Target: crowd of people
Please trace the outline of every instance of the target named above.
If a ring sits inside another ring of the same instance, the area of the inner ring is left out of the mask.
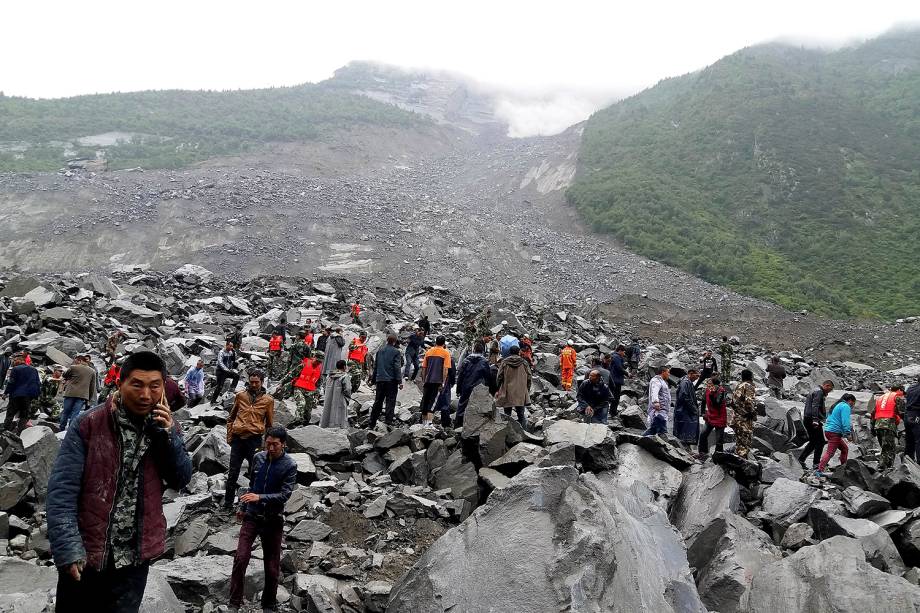
[[[296,486],[296,464],[286,453],[287,430],[275,423],[276,401],[291,398],[298,408],[296,425],[316,423],[323,428],[396,426],[397,396],[408,385],[420,386],[420,423],[462,428],[472,394],[481,386],[493,397],[495,407],[526,430],[536,360],[547,360],[547,352],[536,355],[532,338],[503,322],[495,327],[488,309],[466,321],[457,347],[447,346],[451,329],[432,336],[432,323],[424,316],[402,335],[393,331],[371,352],[358,302],[349,310],[356,333],[348,341],[342,326],[277,326],[271,333],[264,367],[240,368],[239,333],[231,333],[215,358],[210,402],[228,407],[226,433],[230,454],[223,503],[226,514],[235,514],[242,523],[230,581],[231,611],[242,605],[244,577],[257,537],[261,543],[265,577],[261,604],[266,611],[275,608],[280,565],[284,504]],[[8,401],[3,429],[18,433],[27,426],[37,407],[56,419],[65,436],[52,472],[47,498],[48,539],[59,572],[57,611],[77,611],[91,598],[104,610],[138,610],[151,560],[163,553],[167,542],[161,502],[165,488],[182,489],[191,479],[191,465],[174,412],[183,406],[196,407],[206,396],[205,360],[199,358],[181,378],[182,388],[168,375],[163,358],[147,350],[119,356],[119,335],[114,335],[104,349],[109,363],[102,378],[88,355],[78,355],[67,369],[53,365],[40,374],[27,351],[7,352],[0,360],[0,377]],[[583,380],[576,381],[580,355],[572,339],[558,346],[559,389],[570,394],[583,421],[603,425],[618,414],[625,386],[647,391],[646,436],[672,436],[705,461],[713,438],[716,452],[724,452],[726,427],[734,431],[734,454],[749,458],[758,406],[753,372],[741,369],[738,383],[732,380],[733,345],[724,337],[717,360],[709,350],[674,383],[670,367],[659,368],[644,385],[641,340],[634,338],[605,355],[593,351]],[[812,455],[814,475],[824,478],[829,460],[839,451],[841,462],[846,462],[855,396],[846,393],[827,413],[826,402],[834,384],[828,380],[808,394],[802,418],[809,439],[798,458],[803,466]],[[881,446],[880,469],[890,467],[896,450],[898,426],[904,421],[907,455],[920,461],[920,381],[906,390],[896,385],[875,400],[871,427]],[[351,400],[365,381],[374,391],[368,416],[350,415]],[[781,399],[786,371],[775,356],[767,369],[767,384],[772,394]],[[238,481],[245,464],[249,488],[237,497]]]

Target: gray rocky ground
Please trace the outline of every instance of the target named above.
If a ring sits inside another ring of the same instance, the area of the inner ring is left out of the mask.
[[[527,430],[495,413],[487,388],[477,389],[462,429],[417,425],[420,391],[411,383],[400,393],[397,428],[369,430],[364,426],[373,391],[363,383],[351,406],[349,430],[333,431],[300,422],[291,400],[281,400],[277,415],[291,429],[290,452],[296,454],[299,486],[287,506],[282,575],[282,610],[331,611],[767,611],[783,607],[796,611],[920,611],[920,466],[900,457],[891,471],[877,470],[877,447],[867,430],[868,401],[888,383],[916,380],[920,366],[904,351],[872,366],[825,355],[826,345],[778,352],[790,373],[782,401],[769,397],[761,377],[770,349],[742,334],[737,340],[734,370],[749,366],[755,373],[761,412],[755,432],[756,462],[720,452],[701,462],[670,438],[641,438],[645,387],[650,369],[668,362],[677,376],[715,342],[705,331],[671,329],[621,313],[608,316],[592,305],[537,304],[524,299],[485,299],[433,287],[368,287],[334,276],[316,280],[274,277],[244,280],[185,265],[172,273],[13,275],[2,277],[0,345],[30,349],[37,364],[67,363],[76,352],[90,351],[99,370],[102,344],[115,328],[126,330],[120,352],[149,348],[165,356],[171,375],[178,379],[198,356],[205,359],[210,382],[214,356],[228,331],[243,330],[243,369],[264,364],[267,333],[284,312],[293,333],[309,318],[344,325],[349,336],[366,329],[375,348],[388,330],[404,333],[423,311],[459,353],[461,320],[489,304],[496,327],[503,321],[534,336],[537,363]],[[224,433],[229,393],[218,402],[178,411],[196,474],[186,491],[165,494],[169,551],[153,566],[144,611],[214,611],[224,606],[238,525],[219,511],[228,459]],[[60,438],[54,418],[43,410],[21,436],[3,435],[0,448],[0,610],[43,611],[52,607],[55,578],[45,531],[43,493]],[[639,377],[628,381],[619,414],[608,426],[581,424],[572,395],[558,388],[557,346],[561,339],[574,339],[582,375],[590,357],[638,333],[646,351]],[[803,394],[827,377],[859,397],[854,420],[859,446],[827,483],[806,478],[791,454],[806,441],[800,418]],[[249,599],[254,601],[262,572],[257,553],[250,567]],[[350,324],[347,305],[358,298],[366,308],[360,324]],[[917,332],[908,322],[900,327],[906,347]]]

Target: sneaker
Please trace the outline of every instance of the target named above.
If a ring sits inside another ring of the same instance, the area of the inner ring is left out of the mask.
[[[820,479],[825,479],[829,477],[830,476],[829,474],[816,469],[814,473],[814,476]]]

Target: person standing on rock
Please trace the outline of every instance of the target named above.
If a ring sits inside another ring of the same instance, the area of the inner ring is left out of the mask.
[[[710,379],[715,374],[718,372],[718,365],[716,360],[713,356],[711,351],[706,350],[700,360],[700,370],[699,375],[696,381],[695,389]]]
[[[696,392],[697,386],[695,382],[699,379],[699,374],[696,369],[691,368],[678,384],[674,413],[673,434],[676,438],[690,447],[697,444],[699,439],[699,407]]]
[[[265,583],[262,590],[261,605],[263,611],[274,611],[277,601],[284,522],[284,507],[296,487],[297,464],[286,452],[287,431],[281,426],[274,426],[266,431],[263,450],[253,457],[252,479],[249,490],[240,499],[241,507],[236,516],[242,523],[234,558],[230,584],[229,604],[231,613],[238,613],[244,599],[245,577],[256,536],[261,541]]]
[[[420,318],[416,323],[416,325],[419,329],[423,330],[426,336],[431,335],[431,324],[428,315],[423,314]]]
[[[26,364],[23,354],[15,354],[12,360],[12,367],[9,372],[4,395],[9,399],[3,426],[3,431],[12,432],[18,435],[25,429],[27,423],[31,416],[32,402],[40,396],[41,386],[39,373],[33,366]],[[18,417],[18,423],[14,429],[13,425]]]
[[[288,370],[301,365],[304,359],[310,357],[312,353],[313,337],[312,330],[308,327],[301,337],[296,340],[292,346],[289,353]]]
[[[52,418],[59,413],[58,396],[63,392],[63,367],[59,365],[55,365],[50,373],[46,374],[42,377],[40,395],[38,401],[38,409],[48,415]]]
[[[234,393],[239,380],[240,376],[236,369],[237,365],[237,358],[235,350],[235,346],[233,342],[227,341],[224,349],[219,352],[217,356],[215,373],[216,377],[215,387],[211,399],[211,404],[215,404],[222,391],[224,383],[227,379],[231,380],[230,390]]]
[[[325,349],[323,367],[323,375],[324,379],[332,374],[336,371],[338,362],[342,359],[343,349],[345,346],[345,341],[342,334],[343,330],[338,326],[330,336]]]
[[[609,387],[611,379],[611,374],[608,369],[604,368],[602,358],[599,354],[591,358],[590,367],[593,370],[597,370],[600,374],[602,382]]]
[[[734,417],[732,423],[736,441],[735,454],[742,458],[747,459],[751,448],[753,436],[753,427],[756,416],[756,391],[753,381],[753,372],[745,368],[741,373],[741,382],[736,388],[733,394]]]
[[[666,366],[661,368],[656,376],[652,378],[649,384],[648,409],[648,429],[644,432],[643,436],[667,435],[668,416],[671,406],[671,396],[668,384],[670,373],[670,368]]]
[[[409,337],[405,351],[405,363],[404,378],[407,380],[415,381],[417,375],[420,367],[420,357],[425,345],[425,333],[423,329],[417,328],[412,336]],[[410,367],[412,372],[410,377]]]
[[[65,436],[51,473],[46,506],[50,547],[58,573],[56,609],[59,613],[82,612],[88,610],[138,612],[145,590],[150,562],[164,553],[166,548],[166,521],[163,514],[163,494],[166,489],[180,490],[190,482],[192,469],[180,428],[163,400],[165,369],[164,361],[151,351],[134,353],[124,361],[118,391],[110,396],[106,403],[78,415]]]
[[[607,424],[611,397],[609,386],[603,382],[600,372],[596,369],[590,371],[587,378],[578,386],[577,393],[578,411],[584,414],[586,423]]]
[[[199,358],[196,363],[195,367],[189,369],[184,378],[185,391],[188,401],[188,407],[195,407],[203,400],[204,394],[204,373],[203,368],[204,364],[203,360]]]
[[[298,413],[305,426],[309,425],[313,411],[316,407],[318,398],[318,387],[322,372],[322,363],[324,356],[323,352],[318,351],[303,359],[298,370],[289,374],[290,389],[298,408]]]
[[[826,415],[825,404],[827,395],[834,389],[834,383],[827,379],[821,386],[814,389],[806,398],[803,414],[803,423],[809,438],[808,442],[798,458],[800,465],[805,468],[805,462],[809,453],[813,453],[812,471],[817,469],[825,442],[823,426]]]
[[[87,407],[88,402],[96,396],[96,371],[88,365],[84,356],[77,356],[70,368],[66,370],[63,376],[65,380],[64,399],[59,425],[62,430],[66,430],[71,420]]]
[[[462,427],[466,410],[471,396],[477,385],[484,384],[492,388],[492,372],[487,359],[484,354],[486,345],[481,341],[475,341],[472,352],[465,357],[458,370],[457,381],[458,407],[454,422],[454,427]]]
[[[775,398],[782,399],[783,395],[783,382],[787,375],[785,368],[781,363],[777,356],[773,356],[766,370],[768,377],[767,384]]]
[[[567,340],[566,344],[560,353],[559,359],[560,367],[560,373],[561,386],[563,390],[568,391],[572,389],[576,365],[577,367],[577,353],[573,347],[573,340]]]
[[[610,385],[612,397],[610,414],[614,416],[618,415],[618,409],[624,383],[628,373],[626,362],[626,347],[620,343],[611,357],[611,366],[610,370],[611,376]]]
[[[267,429],[273,425],[275,399],[267,393],[263,386],[265,374],[257,370],[249,373],[247,389],[236,394],[233,406],[229,414],[226,428],[227,432],[227,441],[231,447],[230,461],[224,499],[224,510],[232,510],[237,487],[237,482],[243,461],[247,462],[250,481],[252,476],[253,458]]]
[[[501,359],[501,351],[500,344],[499,340],[495,338],[490,337],[489,346],[489,355],[488,357],[490,365],[496,366]]]
[[[99,402],[104,402],[105,400],[117,387],[118,380],[120,376],[120,365],[118,360],[113,360],[110,365],[103,380],[103,387],[99,395]]]
[[[267,375],[270,379],[274,380],[278,375],[277,371],[281,362],[284,349],[284,337],[276,331],[272,333],[269,341],[267,371]]]
[[[723,336],[721,345],[720,345],[721,371],[722,381],[729,385],[732,374],[732,364],[734,349],[727,336]]]
[[[496,379],[497,391],[495,396],[496,406],[503,408],[505,414],[510,417],[512,409],[516,412],[519,424],[526,430],[527,424],[525,414],[525,407],[531,404],[529,392],[532,380],[532,373],[529,363],[520,356],[520,346],[512,345],[509,350],[509,355],[500,362]]]
[[[642,348],[640,340],[638,337],[634,337],[630,340],[632,341],[626,353],[626,355],[631,375],[633,377],[637,375],[641,356]]]
[[[722,385],[719,377],[713,377],[707,386],[704,396],[706,411],[704,418],[705,426],[700,435],[698,449],[700,457],[708,456],[709,449],[709,437],[712,432],[716,431],[716,440],[715,449],[718,453],[723,451],[724,430],[727,425],[727,402],[730,392]]]
[[[399,391],[403,387],[402,380],[402,372],[403,362],[402,355],[398,348],[398,337],[394,334],[389,334],[386,343],[377,351],[370,380],[370,385],[375,388],[375,397],[369,418],[368,429],[373,430],[385,405],[384,422],[387,426],[393,426],[395,417],[395,408]]]
[[[426,352],[421,364],[421,373],[423,386],[421,404],[421,418],[423,424],[431,424],[433,420],[433,406],[442,389],[449,382],[449,375],[452,364],[452,358],[450,353],[446,348],[446,338],[438,335],[434,346]]]
[[[351,389],[352,393],[357,392],[360,386],[361,381],[367,373],[367,367],[366,360],[368,351],[367,340],[367,333],[362,331],[359,335],[359,337],[352,340],[349,345],[348,358],[348,367],[351,383]]]
[[[893,462],[897,443],[897,434],[898,426],[906,412],[905,394],[901,385],[892,385],[889,390],[875,401],[874,409],[871,417],[872,421],[872,432],[878,440],[881,450],[879,464],[879,470],[884,470],[891,467]]]
[[[524,334],[520,340],[520,345],[521,349],[520,353],[521,357],[529,363],[532,369],[535,365],[533,350],[533,342],[529,335],[530,334]]]
[[[852,409],[855,405],[856,399],[853,394],[846,393],[833,408],[825,425],[824,430],[828,443],[815,474],[819,478],[824,478],[828,476],[825,471],[830,460],[834,455],[837,449],[840,449],[840,465],[845,464],[848,458],[848,447],[845,437],[850,437],[855,445],[855,440],[852,433],[851,416]]]
[[[329,374],[324,389],[324,409],[320,421],[319,426],[323,428],[348,428],[347,412],[349,403],[351,399],[351,387],[346,370],[347,364],[345,360],[338,360],[335,371]]]
[[[920,463],[920,376],[918,379],[906,392],[905,435],[905,455],[915,461]]]
[[[316,349],[321,352],[325,353],[330,336],[331,333],[329,327],[323,327],[321,333],[316,342]]]
[[[509,356],[511,347],[515,346],[520,347],[520,340],[513,334],[510,331],[503,335],[499,341],[500,354],[503,359]]]

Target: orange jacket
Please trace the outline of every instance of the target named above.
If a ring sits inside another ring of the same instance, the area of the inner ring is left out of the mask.
[[[368,350],[367,344],[359,339],[353,339],[350,344],[348,356],[348,360],[353,360],[359,363],[364,363]]]
[[[901,419],[896,410],[896,402],[898,397],[903,396],[903,391],[893,392],[889,391],[876,400],[874,416],[874,420],[895,418],[896,423],[900,423]]]
[[[303,367],[299,375],[294,382],[294,387],[310,391],[315,391],[322,371],[322,362],[316,361],[316,364],[312,358],[304,358],[302,363]]]
[[[564,370],[575,370],[577,359],[577,353],[572,347],[566,346],[560,354],[560,367]]]
[[[281,351],[282,347],[282,339],[281,335],[272,335],[269,345],[269,351]]]

